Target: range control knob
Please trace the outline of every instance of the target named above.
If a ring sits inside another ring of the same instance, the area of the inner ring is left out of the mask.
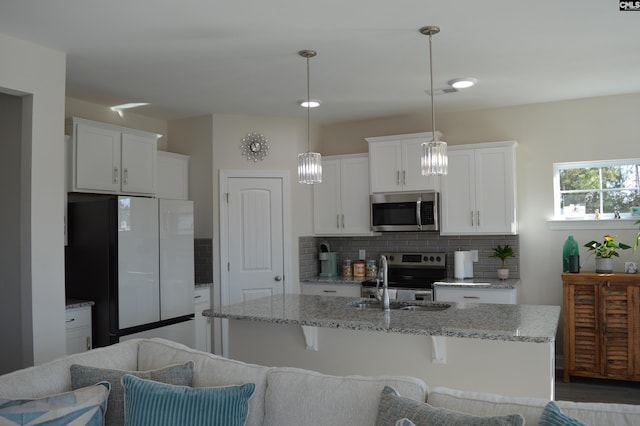
[[[441,262],[441,257],[439,256],[437,256],[436,259],[437,262]]]
[[[428,262],[429,259],[428,256],[424,256],[423,259],[424,262]]]
[[[394,256],[393,255],[389,255],[391,256],[388,256],[388,260],[393,261],[394,260]]]
[[[432,262],[435,260],[434,256],[431,256],[430,259],[431,263]]]

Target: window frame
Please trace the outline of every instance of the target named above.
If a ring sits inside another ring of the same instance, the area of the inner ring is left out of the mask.
[[[553,220],[564,221],[595,221],[595,213],[591,213],[585,212],[585,215],[580,217],[570,217],[562,215],[561,208],[561,202],[560,175],[560,170],[584,168],[599,168],[620,166],[627,165],[640,164],[640,158],[630,158],[626,159],[585,161],[553,163],[554,208],[554,216]],[[630,211],[620,211],[620,219],[615,219],[613,213],[603,213],[600,220],[638,220],[640,217],[631,215]],[[602,194],[610,191],[603,191],[603,187],[596,189]],[[604,198],[601,196],[601,200]]]

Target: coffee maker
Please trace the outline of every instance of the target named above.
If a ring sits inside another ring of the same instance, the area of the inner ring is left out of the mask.
[[[329,278],[338,276],[337,269],[337,253],[333,252],[330,252],[330,248],[328,242],[323,242],[320,246],[319,261],[320,259],[320,271],[319,276]]]

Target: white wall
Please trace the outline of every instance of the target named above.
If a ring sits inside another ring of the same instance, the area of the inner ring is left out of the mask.
[[[21,199],[3,200],[19,204],[21,209],[21,233],[19,255],[13,254],[15,261],[21,265],[20,277],[21,299],[14,302],[21,304],[22,318],[22,342],[3,342],[5,348],[20,344],[23,349],[23,365],[39,364],[65,354],[64,298],[63,209],[64,165],[63,126],[64,122],[65,54],[17,39],[0,35],[0,55],[2,62],[0,69],[0,91],[23,97],[22,140],[10,143],[21,143]]]
[[[194,201],[194,238],[213,238],[213,224],[214,216],[213,211],[212,164],[212,115],[169,121],[168,126],[168,151],[190,156],[189,167],[189,198]]]

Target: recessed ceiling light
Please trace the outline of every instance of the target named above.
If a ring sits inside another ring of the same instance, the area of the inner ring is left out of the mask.
[[[302,100],[298,101],[298,105],[305,108],[315,108],[320,106],[321,102],[321,101],[316,99],[312,99],[308,101],[306,100]]]
[[[469,78],[459,78],[451,80],[447,83],[452,87],[457,89],[461,89],[468,88],[473,86],[477,83],[478,79],[471,77],[467,77]]]

